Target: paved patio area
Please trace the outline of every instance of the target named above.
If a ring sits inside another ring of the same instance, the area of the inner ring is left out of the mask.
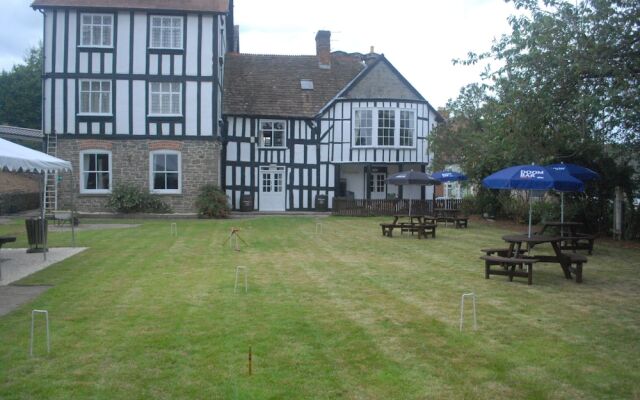
[[[47,260],[45,261],[41,253],[36,253],[28,254],[25,248],[19,249],[10,248],[0,250],[0,286],[7,285],[43,269],[51,265],[81,252],[88,248],[77,247],[75,248],[51,248],[47,254]]]

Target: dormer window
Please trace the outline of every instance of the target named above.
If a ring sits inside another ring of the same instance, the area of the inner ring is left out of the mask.
[[[183,49],[183,17],[177,16],[151,16],[150,21],[150,48],[155,49]]]
[[[82,14],[80,32],[81,36],[80,43],[81,47],[96,47],[111,48],[113,45],[113,15],[109,14]]]

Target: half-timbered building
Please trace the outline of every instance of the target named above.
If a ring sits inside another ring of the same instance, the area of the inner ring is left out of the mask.
[[[392,196],[423,199],[428,195],[423,188],[404,189],[386,185],[385,180],[389,174],[410,169],[425,171],[431,159],[428,144],[428,135],[442,118],[417,90],[403,77],[383,55],[336,52],[330,51],[330,31],[319,31],[316,37],[316,56],[227,54],[223,103],[225,120],[222,178],[233,207],[239,209],[242,201],[251,201],[254,208],[262,211],[313,210],[319,195],[326,196],[330,207],[335,196],[351,196],[364,199],[386,198]]]
[[[71,161],[74,168],[74,176],[63,176],[58,186],[58,208],[70,207],[72,197],[77,208],[84,211],[102,211],[113,188],[120,184],[132,184],[160,195],[178,212],[192,212],[199,187],[208,183],[219,184],[222,89],[225,53],[232,38],[226,31],[233,32],[230,0],[35,0],[31,6],[44,14],[43,132],[47,140],[48,152]]]

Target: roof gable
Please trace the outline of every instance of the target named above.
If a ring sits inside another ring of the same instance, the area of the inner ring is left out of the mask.
[[[377,60],[370,64],[365,71],[352,82],[345,90],[342,94],[342,98],[355,99],[386,99],[409,100],[426,101],[422,96],[395,68],[383,55],[380,55]]]
[[[32,4],[33,8],[63,7],[76,8],[93,8],[110,9],[114,8],[131,9],[136,9],[152,11],[162,10],[222,13],[226,13],[229,9],[229,0],[34,0]]]

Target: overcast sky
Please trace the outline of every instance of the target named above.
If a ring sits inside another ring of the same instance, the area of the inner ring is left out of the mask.
[[[373,45],[376,53],[382,53],[434,107],[444,106],[447,100],[456,97],[461,86],[479,80],[480,67],[452,66],[451,59],[464,57],[468,51],[483,51],[488,49],[493,39],[510,31],[506,18],[516,11],[512,5],[501,0],[298,0],[235,0],[236,24],[240,25],[240,51],[247,53],[280,54],[315,54],[315,33],[319,30],[330,30],[332,34],[332,50],[367,53]],[[0,0],[0,70],[8,70],[16,63],[22,62],[28,48],[35,46],[42,38],[42,15],[30,8],[31,0]]]

